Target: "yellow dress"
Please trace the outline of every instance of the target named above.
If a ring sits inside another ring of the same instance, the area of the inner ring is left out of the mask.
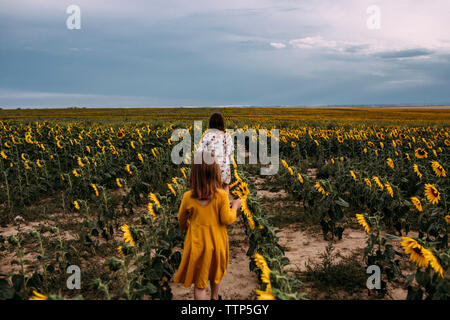
[[[208,288],[208,279],[218,285],[225,274],[229,260],[229,246],[226,226],[232,224],[236,219],[236,211],[229,206],[228,193],[221,189],[217,189],[213,198],[207,205],[200,205],[197,200],[191,197],[191,191],[187,191],[183,196],[178,215],[178,221],[182,231],[187,229],[182,258],[177,272],[174,278],[174,282],[179,283],[183,283],[185,287],[189,287],[193,283],[199,288]]]

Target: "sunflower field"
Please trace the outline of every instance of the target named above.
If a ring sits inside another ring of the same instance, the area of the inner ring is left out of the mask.
[[[191,157],[187,156],[182,165],[171,163],[172,131],[178,128],[194,130],[191,118],[179,120],[174,113],[160,118],[107,121],[106,113],[103,118],[79,119],[4,118],[0,123],[0,224],[4,229],[0,236],[0,299],[173,299],[170,283],[180,261],[184,235],[178,228],[177,214],[182,195],[188,188]],[[367,234],[364,258],[365,266],[378,265],[383,278],[378,293],[382,297],[396,277],[406,274],[407,299],[446,299],[450,297],[448,236],[450,220],[449,205],[450,129],[441,121],[394,123],[387,121],[307,120],[294,117],[277,120],[266,110],[267,115],[256,121],[240,115],[224,110],[228,127],[244,131],[254,129],[279,129],[280,168],[274,177],[299,204],[299,213],[309,216],[321,228],[323,238],[329,241],[340,241],[350,224],[358,225]],[[249,269],[258,277],[257,299],[307,299],[300,281],[285,268],[290,262],[266,213],[256,194],[256,190],[250,178],[254,171],[249,165],[234,163],[231,193],[243,201],[238,220],[244,227],[249,245],[247,253]],[[77,264],[83,271],[82,289],[75,292],[66,288],[67,268]],[[409,260],[408,270],[402,270],[400,259]],[[208,117],[195,113],[205,125]]]

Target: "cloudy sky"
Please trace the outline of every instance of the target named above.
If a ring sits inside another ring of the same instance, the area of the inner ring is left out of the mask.
[[[1,0],[0,5],[0,107],[139,106],[312,105],[374,104],[450,104],[450,1],[444,0],[220,0]],[[68,30],[66,8],[77,4],[81,10],[81,30]],[[371,29],[375,12],[368,8],[374,4],[380,9],[380,29]]]

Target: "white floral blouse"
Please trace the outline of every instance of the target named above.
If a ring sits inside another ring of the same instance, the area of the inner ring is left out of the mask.
[[[220,130],[216,129],[208,129],[204,134],[199,146],[198,151],[208,151],[214,154],[219,164],[221,172],[222,180],[223,184],[230,184],[231,178],[231,171],[230,167],[231,163],[231,159],[230,158],[234,151],[233,141],[230,135]]]

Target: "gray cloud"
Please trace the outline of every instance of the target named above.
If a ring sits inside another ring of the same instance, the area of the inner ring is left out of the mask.
[[[406,32],[391,24],[403,10],[381,10],[387,12],[380,31],[368,32],[365,23],[365,6],[374,2],[367,0],[344,0],[338,3],[330,0],[305,1],[291,0],[171,1],[115,0],[77,1],[82,10],[82,30],[70,31],[65,28],[65,6],[73,2],[52,0],[32,1],[2,0],[0,4],[0,77],[0,106],[48,105],[69,106],[77,105],[96,106],[168,105],[292,105],[450,102],[450,69],[446,52],[450,44],[445,36],[439,35],[440,42],[433,38],[435,27],[431,18],[432,9],[416,10],[422,14],[421,28],[427,31]],[[395,6],[392,1],[379,0],[381,6]],[[445,7],[445,2],[430,0],[427,5],[432,8],[436,2]]]
[[[426,49],[416,48],[418,49],[409,49],[405,50],[393,51],[382,52],[374,54],[374,56],[384,59],[392,59],[407,58],[411,58],[427,56],[433,55],[434,51]]]

